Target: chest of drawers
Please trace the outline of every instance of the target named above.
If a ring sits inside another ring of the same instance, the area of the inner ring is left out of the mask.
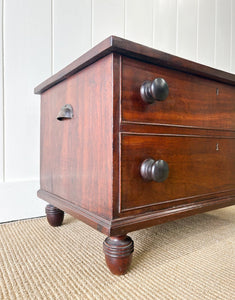
[[[108,38],[59,72],[35,88],[35,93],[41,94],[41,173],[39,197],[50,203],[45,210],[50,225],[57,226],[62,224],[64,211],[74,216],[107,235],[103,246],[107,264],[113,274],[124,274],[130,264],[134,246],[132,239],[127,236],[128,232],[144,228],[175,219],[235,204],[235,75],[201,65],[113,36]]]

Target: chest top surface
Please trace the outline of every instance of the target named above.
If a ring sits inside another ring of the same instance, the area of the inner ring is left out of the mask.
[[[116,36],[110,36],[81,56],[66,67],[43,82],[35,88],[35,93],[39,95],[53,86],[78,72],[103,57],[111,53],[117,53],[132,58],[170,69],[182,71],[186,73],[192,74],[232,85],[235,85],[235,75],[233,74],[216,69],[197,63],[160,51]]]

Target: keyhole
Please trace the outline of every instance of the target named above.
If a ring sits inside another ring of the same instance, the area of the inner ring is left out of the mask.
[[[216,147],[216,151],[219,151],[219,144],[217,142]]]

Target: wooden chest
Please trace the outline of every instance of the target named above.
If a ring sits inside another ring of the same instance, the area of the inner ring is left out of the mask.
[[[134,248],[133,240],[125,234],[129,232],[198,213],[235,204],[235,75],[201,65],[117,37],[111,36],[79,58],[71,64],[35,88],[35,93],[41,94],[41,175],[39,197],[50,203],[46,209],[48,222],[55,227],[62,224],[64,211],[78,218],[108,236],[104,242],[104,249],[107,265],[114,274],[124,274],[129,266]]]

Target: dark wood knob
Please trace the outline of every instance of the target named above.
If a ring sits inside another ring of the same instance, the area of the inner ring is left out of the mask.
[[[62,121],[68,119],[72,119],[73,115],[73,109],[71,105],[69,104],[65,104],[60,110],[57,116],[57,120]]]
[[[169,93],[169,90],[167,82],[162,78],[157,78],[152,81],[146,81],[141,85],[140,92],[143,101],[150,104],[155,102],[156,101],[162,101],[166,99]]]
[[[163,160],[159,160],[155,161],[154,159],[150,158],[143,161],[140,168],[140,171],[142,178],[148,181],[151,181],[162,182],[166,180],[169,174],[169,168],[167,162],[166,162]]]

